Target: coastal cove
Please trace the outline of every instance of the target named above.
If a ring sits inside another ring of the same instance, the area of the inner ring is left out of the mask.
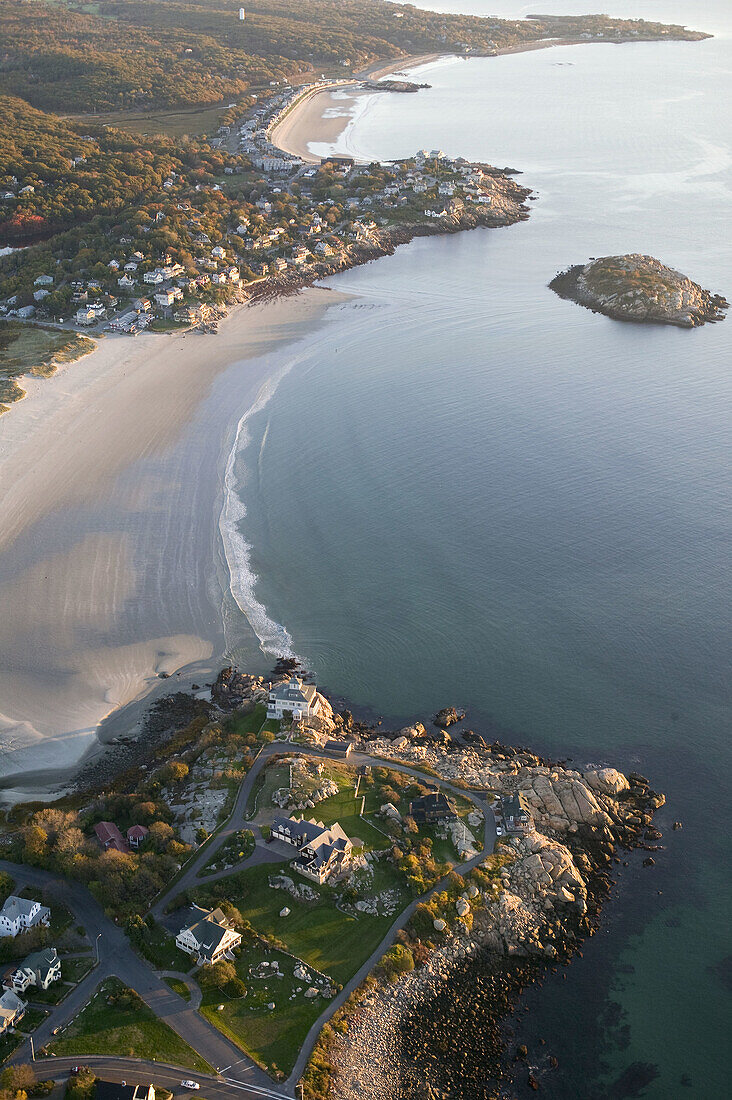
[[[719,230],[728,221],[730,147],[717,126],[715,88],[729,66],[729,34],[720,5],[692,14],[675,5],[663,14],[713,30],[719,37],[702,44],[569,47],[496,59],[442,62],[408,74],[433,87],[399,101],[362,97],[335,150],[362,159],[395,157],[421,145],[518,167],[539,196],[528,223],[502,231],[414,242],[394,256],[328,281],[356,298],[328,322],[330,354],[307,357],[280,385],[263,414],[249,423],[250,445],[238,454],[257,602],[266,608],[272,637],[289,644],[328,688],[396,725],[450,701],[468,708],[470,727],[513,743],[642,771],[668,797],[659,817],[666,850],[653,868],[624,870],[600,932],[566,974],[531,994],[522,1034],[552,1046],[562,1067],[544,1094],[601,1096],[622,1078],[643,1097],[719,1096],[726,1086],[719,1056],[730,1005],[723,964],[727,865],[720,841],[707,831],[701,807],[724,799],[730,760],[724,733],[728,720],[729,589],[723,558],[732,526],[724,474],[729,452],[729,337],[723,324],[691,332],[623,326],[556,299],[546,285],[558,270],[582,258],[635,251],[651,253],[723,293],[732,287],[732,273]],[[317,133],[309,144],[318,155],[333,150]]]
[[[394,729],[452,703],[467,710],[466,727],[583,769],[608,764],[645,775],[669,800],[653,821],[665,834],[653,867],[634,855],[616,867],[617,886],[584,955],[525,994],[504,1038],[538,1052],[542,1039],[560,1064],[540,1085],[546,1097],[718,1097],[727,1087],[722,1059],[729,1011],[728,866],[721,833],[709,831],[708,809],[728,801],[730,599],[726,562],[732,531],[727,480],[731,389],[729,324],[689,332],[621,325],[555,297],[547,283],[566,265],[604,254],[649,252],[729,296],[732,272],[726,246],[732,143],[720,131],[717,88],[729,79],[732,24],[719,2],[688,12],[677,1],[651,13],[716,33],[706,42],[563,47],[475,60],[439,59],[407,73],[431,86],[415,95],[315,96],[290,119],[292,147],[316,157],[327,153],[388,160],[425,147],[521,170],[516,183],[536,191],[529,220],[501,229],[423,237],[292,297],[233,310],[216,337],[145,335],[133,341],[107,336],[91,356],[40,383],[0,423],[0,495],[4,510],[0,594],[9,613],[0,636],[0,690],[15,708],[0,720],[4,798],[29,799],[70,778],[79,756],[132,731],[153,697],[209,683],[224,660],[267,674],[275,654],[297,654],[333,699]],[[479,957],[411,1020],[420,1033],[460,1032],[465,1005],[476,1028],[488,1006]],[[465,1053],[475,1080],[482,1052],[467,1041]],[[446,6],[490,13],[488,0]]]

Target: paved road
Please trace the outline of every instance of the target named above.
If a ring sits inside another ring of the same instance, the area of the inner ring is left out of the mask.
[[[244,1100],[291,1100],[290,1095],[271,1082],[265,1087],[245,1084],[224,1075],[220,1077],[186,1071],[170,1065],[133,1059],[98,1056],[87,1056],[82,1058],[78,1057],[38,1059],[35,1067],[38,1078],[65,1081],[72,1066],[81,1064],[90,1066],[98,1076],[105,1080],[160,1086],[172,1091],[176,1100],[183,1097],[201,1096],[209,1100],[229,1100],[233,1097],[240,1097]],[[183,1079],[193,1079],[201,1084],[201,1092],[195,1093],[180,1087]]]
[[[445,885],[445,878],[403,911],[391,926],[382,942],[310,1029],[285,1089],[279,1093],[268,1076],[196,1011],[197,1001],[186,1004],[132,948],[124,932],[110,920],[86,888],[40,869],[22,866],[0,860],[0,870],[7,870],[19,884],[51,889],[85,927],[92,944],[99,933],[99,964],[50,1015],[33,1035],[37,1052],[49,1041],[54,1028],[66,1025],[89,1000],[95,988],[105,978],[114,974],[137,991],[150,1008],[216,1069],[227,1075],[227,1083],[216,1086],[224,1091],[215,1092],[207,1079],[206,1089],[212,1097],[244,1094],[254,1096],[292,1096],[322,1027],[367,975],[381,956],[394,942],[398,931],[405,926],[418,904]],[[256,779],[271,757],[278,753],[297,753],[330,759],[325,751],[289,742],[273,742],[260,753],[241,786],[230,818],[212,843],[191,862],[175,885],[155,903],[152,912],[159,920],[169,902],[185,889],[229,876],[237,870],[267,862],[282,862],[282,853],[263,843],[257,827],[253,827],[258,839],[254,853],[240,864],[211,876],[200,876],[204,866],[233,833],[247,825],[246,810]],[[390,767],[469,799],[485,814],[484,848],[470,860],[455,868],[464,875],[493,851],[496,838],[494,817],[480,796],[404,764],[359,753],[352,753],[348,764]],[[130,1060],[86,1058],[86,1062],[114,1068],[142,1064]],[[14,1055],[12,1061],[28,1061],[30,1047],[26,1042]]]
[[[298,753],[333,760],[324,750],[291,742],[279,741],[266,746],[259,754],[241,786],[229,820],[216,837],[201,854],[189,863],[184,873],[171,889],[154,904],[152,911],[157,920],[161,918],[166,907],[179,894],[185,890],[228,877],[237,871],[268,862],[282,862],[282,854],[259,841],[253,854],[239,863],[211,875],[201,875],[203,868],[232,834],[245,827],[252,828],[258,838],[259,830],[246,818],[246,808],[258,776],[273,755]],[[365,753],[352,753],[348,760],[350,766],[366,765],[388,767],[410,775],[422,782],[432,782],[456,795],[469,798],[486,817],[486,831],[485,848],[488,854],[493,851],[496,838],[493,815],[488,811],[484,800],[473,791],[466,790],[438,777],[429,776],[418,769],[398,762],[371,756]]]
[[[200,857],[193,860],[180,880],[156,905],[158,914],[181,890],[231,875],[235,871],[269,861],[282,862],[282,853],[259,840],[253,854],[240,864],[214,875],[201,878],[200,871],[229,835],[248,824],[245,816],[247,804],[258,775],[273,755],[285,752],[289,754],[298,753],[326,758],[330,758],[325,751],[289,742],[274,742],[261,751],[240,790],[232,815],[222,832]],[[398,932],[407,924],[417,905],[445,886],[446,877],[408,906],[393,923],[382,942],[338,995],[334,998],[309,1031],[286,1086],[292,1089],[300,1078],[323,1026],[365,978],[386,950],[394,944]],[[484,843],[481,851],[468,861],[456,865],[455,869],[461,874],[467,873],[493,852],[496,840],[495,821],[493,814],[483,798],[473,791],[466,790],[438,777],[428,776],[418,769],[402,763],[371,756],[365,753],[352,753],[347,761],[351,766],[365,765],[388,767],[410,775],[422,782],[432,782],[449,791],[472,801],[484,815]]]
[[[134,952],[126,935],[107,915],[85,887],[77,883],[73,884],[49,872],[0,860],[0,869],[11,874],[20,888],[27,885],[49,890],[73,912],[78,922],[83,925],[91,942],[95,943],[99,933],[99,964],[76,987],[60,1005],[51,1008],[49,1017],[34,1031],[34,1044],[37,1052],[51,1040],[53,1028],[65,1026],[87,1003],[99,983],[109,976],[117,976],[136,991],[151,1009],[214,1068],[228,1067],[229,1075],[239,1082],[271,1088],[271,1079],[189,1004],[172,991],[152,967]],[[13,1056],[12,1061],[29,1061],[31,1044],[24,1043]]]

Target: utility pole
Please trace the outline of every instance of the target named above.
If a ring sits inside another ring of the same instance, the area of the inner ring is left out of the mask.
[[[360,816],[363,817],[365,809],[365,795],[362,795]]]
[[[32,1061],[35,1062],[35,1053],[33,1037],[31,1034],[30,1039],[30,1045],[31,1049]]]

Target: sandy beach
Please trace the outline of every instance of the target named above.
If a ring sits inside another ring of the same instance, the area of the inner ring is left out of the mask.
[[[219,335],[105,337],[93,354],[46,380],[27,379],[28,395],[0,420],[0,600],[5,611],[0,620],[0,769],[4,799],[27,798],[47,791],[51,776],[57,784],[96,745],[99,724],[114,711],[103,740],[133,724],[136,706],[152,694],[208,680],[218,671],[224,651],[221,606],[227,579],[222,566],[217,523],[222,499],[222,472],[240,419],[272,374],[284,368],[289,348],[311,331],[340,296],[314,287],[294,297],[234,310],[221,324]]]
[[[325,90],[315,92],[302,99],[271,132],[271,142],[292,155],[299,157],[308,163],[320,163],[320,155],[312,151],[310,145],[335,145],[351,119],[360,99],[379,93],[360,87],[360,80],[366,79],[377,80],[398,72],[406,72],[438,60],[441,55],[429,54],[380,61],[359,73],[352,86],[344,85],[335,91]]]

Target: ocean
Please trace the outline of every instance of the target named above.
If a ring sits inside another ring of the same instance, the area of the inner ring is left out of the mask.
[[[572,46],[489,59],[443,60],[418,71],[431,88],[412,96],[373,96],[361,100],[337,150],[387,160],[425,147],[521,170],[520,181],[538,194],[526,224],[415,241],[395,254],[325,282],[352,297],[332,307],[318,331],[295,349],[266,396],[244,419],[227,468],[227,500],[221,522],[234,593],[268,652],[295,652],[325,688],[397,726],[450,704],[466,708],[468,727],[577,762],[605,762],[644,773],[669,799],[656,818],[665,838],[654,867],[623,867],[601,931],[568,970],[529,995],[522,1035],[544,1038],[560,1067],[541,1084],[546,1097],[717,1098],[730,1093],[724,1055],[730,1031],[729,856],[727,817],[730,766],[730,459],[732,319],[694,331],[623,325],[557,298],[546,285],[560,268],[613,252],[649,252],[717,293],[732,295],[730,216],[732,9],[722,1],[624,3],[611,13],[680,22],[716,34],[709,42]],[[442,9],[519,16],[532,8],[486,0],[449,1]],[[568,6],[554,0],[541,9],[566,13]],[[236,656],[236,625],[230,622],[230,645]]]

